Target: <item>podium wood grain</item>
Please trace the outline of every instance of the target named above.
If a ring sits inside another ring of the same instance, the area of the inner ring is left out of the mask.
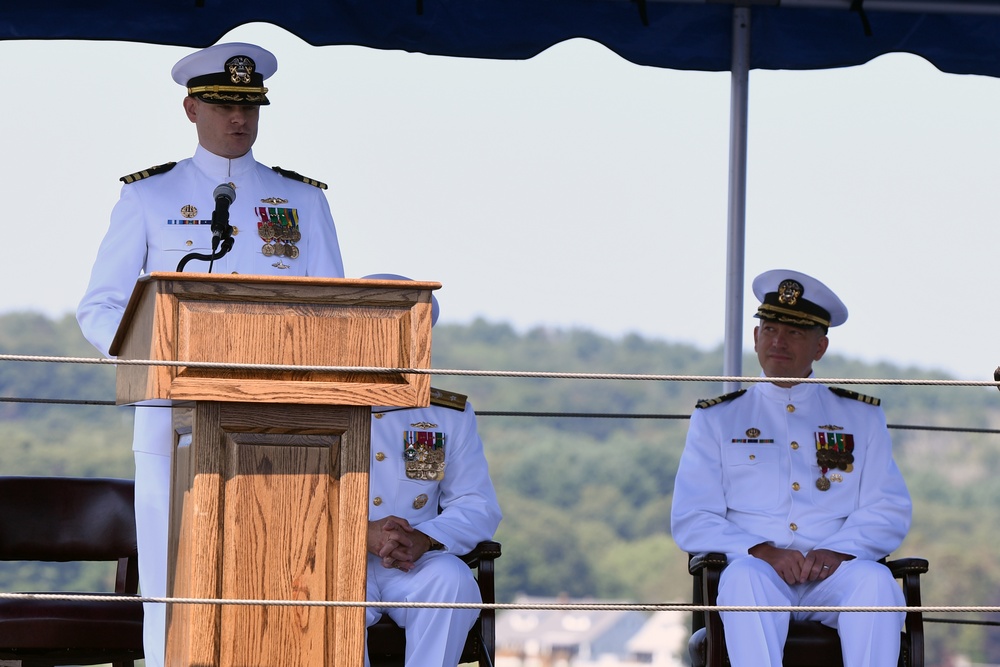
[[[153,273],[138,282],[111,351],[122,359],[212,363],[213,367],[118,365],[118,403],[172,406],[175,435],[168,584],[171,597],[212,600],[315,601],[364,601],[371,406],[416,406],[429,404],[430,377],[421,373],[338,372],[291,369],[227,368],[216,364],[426,369],[430,366],[431,293],[438,283]],[[198,603],[168,605],[167,663],[173,667],[286,667],[363,664],[364,608],[360,606],[310,606]]]

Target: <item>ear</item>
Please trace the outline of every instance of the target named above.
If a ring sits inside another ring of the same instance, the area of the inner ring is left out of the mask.
[[[183,106],[186,114],[190,122],[196,123],[198,107],[198,101],[193,96],[186,96],[183,101]]]
[[[814,361],[819,361],[824,355],[828,347],[829,341],[828,337],[826,335],[822,335],[817,342],[817,352],[814,358]]]

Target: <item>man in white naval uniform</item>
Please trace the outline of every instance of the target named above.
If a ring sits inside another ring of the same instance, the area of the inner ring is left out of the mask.
[[[262,82],[278,68],[272,53],[251,44],[233,43],[212,46],[185,57],[173,67],[173,78],[189,90],[182,103],[188,118],[196,127],[199,144],[193,157],[127,176],[93,267],[88,287],[78,307],[77,318],[84,336],[106,356],[137,278],[154,271],[175,271],[187,253],[212,255],[214,192],[221,184],[230,184],[237,194],[229,209],[233,249],[212,263],[196,259],[187,263],[184,271],[245,274],[343,277],[344,273],[336,231],[321,184],[287,172],[280,173],[255,161],[251,149],[257,135],[260,105],[269,104]],[[140,586],[143,596],[166,597],[170,464],[174,440],[170,409],[137,407],[135,411],[134,440],[137,533],[140,557]],[[150,667],[163,665],[165,637],[165,607],[160,604],[146,604],[144,627],[145,662]]]
[[[472,406],[463,395],[432,389],[430,408],[372,408],[371,453],[367,573],[367,601],[454,603],[480,604],[482,600],[471,569],[457,556],[470,552],[478,542],[492,538],[502,518]],[[384,611],[406,631],[406,666],[456,667],[468,633],[478,617],[479,609],[373,607],[366,608],[366,626],[374,624]],[[393,273],[365,276],[372,279],[406,279]],[[434,298],[432,322],[437,320],[438,306]]]
[[[848,391],[794,380],[812,376],[812,363],[822,358],[828,346],[827,329],[847,320],[847,309],[833,291],[809,276],[789,270],[773,270],[756,277],[752,287],[761,304],[756,315],[761,321],[754,331],[755,348],[765,377],[777,380],[697,404],[677,473],[671,518],[673,538],[686,552],[723,551],[730,560],[720,579],[719,604],[729,606],[904,606],[903,594],[887,568],[876,561],[899,547],[910,526],[912,504],[904,481],[893,459],[890,439],[878,400]],[[897,663],[904,614],[897,612],[794,613],[794,617],[817,620],[839,630],[846,667],[894,667]],[[722,612],[729,657],[734,667],[780,667],[790,614],[786,612]]]

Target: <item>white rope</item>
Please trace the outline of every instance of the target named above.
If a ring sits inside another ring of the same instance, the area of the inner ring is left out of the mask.
[[[677,603],[654,604],[626,603],[446,603],[421,602],[278,600],[185,598],[175,597],[146,597],[134,595],[43,593],[0,593],[0,600],[43,601],[90,601],[124,603],[137,603],[141,602],[171,604],[229,606],[323,607],[434,608],[512,610],[593,611],[651,611],[764,612],[872,612],[1000,613],[999,606],[764,606],[744,606],[700,605]]]
[[[939,386],[1000,387],[1000,381],[878,378],[869,379],[847,378],[794,378],[747,376],[709,376],[662,374],[582,373],[539,371],[510,371],[488,370],[398,368],[354,366],[325,366],[282,364],[257,364],[156,360],[130,360],[84,357],[70,357],[0,354],[0,361],[58,363],[76,363],[115,366],[158,366],[188,368],[245,370],[256,371],[290,371],[299,372],[434,375],[527,378],[609,380],[700,382],[748,383],[786,383],[817,384]]]

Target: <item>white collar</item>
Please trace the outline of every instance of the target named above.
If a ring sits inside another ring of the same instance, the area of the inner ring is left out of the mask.
[[[212,153],[199,144],[193,157],[194,164],[208,177],[221,183],[226,182],[231,178],[243,175],[251,171],[256,163],[251,150],[241,157],[233,159],[225,158]]]

